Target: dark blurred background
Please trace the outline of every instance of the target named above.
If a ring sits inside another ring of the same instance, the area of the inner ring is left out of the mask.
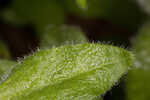
[[[122,23],[123,24],[114,23],[109,20],[107,20],[103,18],[86,18],[82,17],[70,12],[66,12],[66,19],[65,23],[69,25],[76,25],[80,27],[84,31],[90,42],[97,42],[99,41],[108,43],[108,42],[118,46],[123,46],[126,48],[130,48],[131,42],[130,44],[131,38],[132,40],[137,33],[140,26],[144,24],[143,21],[144,19],[146,22],[147,15],[142,11],[141,11],[137,4],[133,5],[136,6],[140,13],[139,14],[139,15],[134,16],[138,18],[134,27],[131,27]],[[22,26],[17,26],[10,24],[6,23],[5,20],[4,20],[0,18],[0,39],[4,41],[8,46],[10,50],[12,57],[13,60],[17,60],[17,59],[29,54],[35,50],[36,50],[39,45],[39,40],[37,36],[36,35],[36,31],[33,26],[29,23]],[[107,92],[105,96],[104,95],[104,100],[125,100],[124,85],[124,79],[123,77],[120,81],[120,84],[118,84],[114,87],[113,87],[111,91]],[[0,13],[6,8],[10,5],[13,0],[0,0]],[[125,18],[128,19],[130,19],[125,21],[131,21],[133,20],[129,18]],[[127,16],[129,15],[125,16],[123,17],[129,17]],[[120,12],[120,14],[122,13],[124,12]]]

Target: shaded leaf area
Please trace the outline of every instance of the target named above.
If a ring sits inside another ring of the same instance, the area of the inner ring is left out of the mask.
[[[0,58],[10,58],[10,54],[8,48],[4,43],[4,41],[3,43],[0,39]]]
[[[86,37],[83,33],[80,28],[74,26],[60,25],[51,25],[48,27],[47,28],[43,34],[39,35],[40,41],[41,39],[40,44],[40,48],[50,48],[54,46],[58,46],[68,44],[73,44],[87,42],[87,38]]]
[[[137,35],[136,40],[134,44],[133,45],[135,49],[136,61],[134,65],[136,67],[130,71],[128,76],[127,85],[127,94],[128,100],[149,100],[150,96],[149,97],[150,89],[149,85],[150,83],[150,79],[149,81],[150,73],[150,46],[149,48],[150,44],[150,38],[149,40],[150,34],[150,25],[149,23],[145,25],[144,25],[142,29],[140,29],[138,36]]]
[[[32,100],[50,100],[48,99],[58,100],[62,99],[69,100],[73,99],[76,100],[82,100],[86,99],[91,100],[96,99],[98,96],[103,94],[115,84],[118,80],[128,69],[132,65],[133,57],[131,53],[125,50],[120,48],[107,45],[95,44],[78,44],[76,45],[68,45],[50,49],[51,50],[42,50],[37,52],[31,56],[26,58],[24,61],[17,65],[13,71],[13,73],[5,82],[1,84],[0,89],[0,99],[5,100],[9,99],[12,100],[27,100],[25,99]]]
[[[47,25],[52,24],[61,24],[65,23],[65,12],[62,6],[58,0],[45,0],[41,2],[41,0],[14,0],[12,4],[12,8],[16,13],[18,15],[23,19],[27,19],[26,20],[34,25],[35,25],[37,32],[38,33],[43,32],[43,31]]]

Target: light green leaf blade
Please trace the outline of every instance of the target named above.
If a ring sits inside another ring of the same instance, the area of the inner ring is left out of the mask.
[[[136,58],[135,64],[135,68],[130,71],[128,76],[127,83],[127,95],[128,99],[126,100],[149,100],[150,96],[149,93],[150,95],[150,88],[149,86],[150,82],[150,78],[149,80],[150,76],[150,24],[146,24],[148,25],[144,25],[144,26],[140,31],[133,46],[134,46]]]
[[[90,100],[96,99],[96,97],[103,94],[113,86],[118,80],[128,69],[131,65],[133,61],[133,57],[131,53],[123,49],[116,47],[107,45],[95,44],[90,44],[86,43],[84,44],[70,45],[62,46],[57,48],[53,48],[49,50],[42,50],[25,59],[22,63],[16,66],[10,78],[0,85],[0,99],[3,100],[51,100]]]
[[[44,33],[40,35],[39,34],[40,41],[41,39],[40,44],[40,48],[50,48],[54,46],[58,46],[68,44],[73,44],[87,42],[87,39],[83,33],[79,28],[74,26],[60,25],[52,25],[48,26]]]

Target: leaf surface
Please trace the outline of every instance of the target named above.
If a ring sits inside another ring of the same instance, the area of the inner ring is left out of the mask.
[[[13,71],[13,73],[5,82],[0,85],[0,100],[57,100],[95,100],[99,96],[103,94],[113,86],[118,80],[128,69],[131,65],[133,61],[133,57],[131,53],[121,48],[116,47],[107,45],[95,44],[90,44],[86,43],[84,44],[70,45],[62,46],[57,48],[53,48],[48,50],[42,50],[37,52],[31,56],[27,58],[21,63],[17,65]]]

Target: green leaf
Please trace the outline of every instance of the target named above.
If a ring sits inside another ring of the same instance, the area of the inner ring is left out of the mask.
[[[0,63],[0,82],[4,81],[10,74],[12,69],[13,69],[16,63],[17,62],[15,62],[8,60],[2,60],[1,58]]]
[[[64,6],[68,12],[70,12],[74,14],[72,15],[83,17],[81,18],[88,19],[95,19],[100,18],[108,21],[112,23],[113,24],[119,24],[120,26],[124,26],[128,28],[137,28],[145,16],[145,15],[141,10],[136,4],[135,2],[129,2],[129,0],[63,0],[64,2]],[[87,5],[86,9],[82,9],[82,7],[79,7],[79,5],[85,7],[83,6]],[[78,6],[77,4],[78,1]]]
[[[127,85],[127,94],[128,100],[149,100],[150,98],[150,88],[149,86],[150,82],[150,78],[149,80],[150,76],[150,24],[148,24],[144,26],[140,31],[137,37],[136,36],[136,41],[133,46],[134,46],[136,57],[135,68],[130,71],[128,76]]]
[[[99,96],[103,94],[113,86],[118,80],[128,69],[131,65],[133,61],[133,57],[131,53],[121,48],[116,47],[107,45],[95,44],[90,44],[86,43],[84,44],[70,45],[62,46],[57,48],[53,48],[48,50],[42,50],[37,52],[31,56],[26,58],[24,61],[17,65],[13,71],[13,73],[5,82],[0,85],[0,100],[57,100],[95,100]]]
[[[39,0],[13,0],[13,7],[16,12],[17,15],[20,16],[25,19],[29,21],[31,21],[31,23],[35,25],[39,33],[39,30],[43,32],[44,27],[50,24],[60,24],[64,23],[65,18],[64,11],[64,10],[59,1],[55,0],[41,0],[43,1]]]
[[[40,36],[40,47],[43,48],[50,48],[54,46],[58,46],[63,45],[67,43],[69,44],[73,44],[83,42],[87,42],[87,40],[83,33],[79,28],[71,26],[61,25],[57,26],[59,25],[52,25],[48,27],[47,27],[46,31],[42,34],[38,36]]]
[[[6,45],[1,41],[0,42],[0,57],[5,58],[10,58],[10,54]]]
[[[76,1],[80,8],[81,7],[83,9],[85,9],[87,6],[87,1],[85,0],[76,0]]]

